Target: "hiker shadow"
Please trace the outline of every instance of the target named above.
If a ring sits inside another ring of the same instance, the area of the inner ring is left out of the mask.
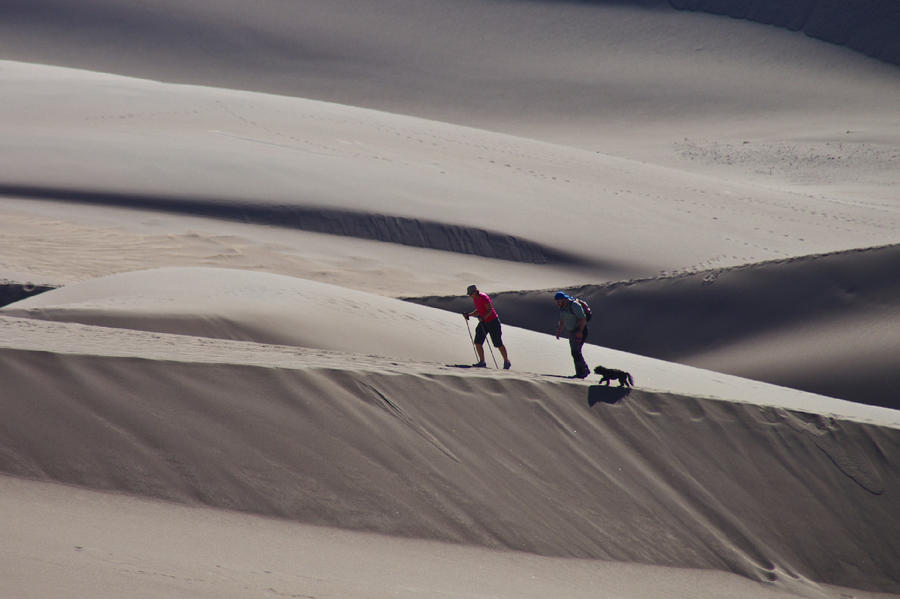
[[[615,387],[604,385],[591,385],[588,389],[588,404],[590,408],[598,403],[615,404],[625,397],[629,395],[632,390],[628,387],[623,387],[619,386]]]

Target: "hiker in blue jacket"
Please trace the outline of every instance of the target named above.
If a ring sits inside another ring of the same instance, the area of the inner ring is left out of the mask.
[[[576,372],[574,378],[586,378],[591,372],[582,354],[582,348],[588,336],[587,318],[583,309],[576,299],[559,290],[555,295],[555,300],[559,308],[560,318],[556,338],[559,339],[561,334],[565,334],[568,338]]]

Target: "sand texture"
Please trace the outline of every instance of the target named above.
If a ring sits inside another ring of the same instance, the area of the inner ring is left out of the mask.
[[[873,599],[900,596],[900,87],[890,8],[876,2],[860,13],[828,3],[494,0],[142,1],[0,0],[0,564],[0,598],[347,598],[758,598]],[[557,338],[557,289],[583,297],[594,308],[583,353],[589,365],[628,371],[634,388],[576,378],[567,338]],[[464,290],[473,282],[495,300],[512,368],[487,343],[487,368],[473,368],[475,320]]]

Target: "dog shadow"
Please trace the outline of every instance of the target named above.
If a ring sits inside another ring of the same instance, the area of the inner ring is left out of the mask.
[[[588,403],[589,407],[593,407],[598,403],[615,404],[631,393],[631,388],[619,386],[614,387],[605,385],[591,385],[588,389]]]

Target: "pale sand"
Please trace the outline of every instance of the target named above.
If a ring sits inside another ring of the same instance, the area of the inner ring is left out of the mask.
[[[821,262],[801,260],[789,284],[744,276],[748,264],[842,251],[851,269],[879,271],[853,250],[900,243],[898,69],[791,32],[717,17],[671,11],[663,5],[428,0],[276,2],[145,2],[37,0],[8,10],[0,24],[0,279],[66,285],[0,310],[0,499],[4,511],[0,593],[13,597],[228,596],[385,597],[664,597],[869,596],[899,592],[900,411],[840,400],[840,371],[868,378],[871,393],[891,395],[900,357],[896,285],[867,280],[854,287]],[[688,322],[713,315],[694,311],[708,288],[746,289],[764,314],[783,288],[786,320],[764,330],[732,317],[715,347],[694,346],[678,359],[751,376],[825,381],[819,395],[647,357],[672,349],[658,339],[644,355],[608,349],[602,337],[585,349],[589,362],[631,370],[638,387],[630,393],[559,378],[572,370],[565,341],[552,338],[555,316],[549,291],[641,280],[659,286],[631,306],[655,306],[675,274],[703,280],[664,308]],[[514,368],[509,372],[454,369],[474,359],[462,316],[400,301],[397,297],[459,295],[473,281],[488,292],[527,291],[497,298],[502,314],[522,313],[532,329],[503,327]],[[803,288],[828,300],[806,306]]]
[[[322,528],[216,510],[192,508],[0,476],[0,503],[6,515],[1,526],[7,543],[0,569],[6,589],[23,590],[19,596],[52,597],[178,597],[243,598],[260,596],[339,597],[350,599],[375,599],[401,597],[495,597],[499,599],[606,596],[627,599],[667,599],[674,596],[749,599],[796,597],[722,571],[685,569],[570,558],[552,558],[517,552],[500,552],[473,547]],[[887,595],[852,591],[854,598],[873,599]],[[850,595],[851,589],[832,589],[835,594]]]

